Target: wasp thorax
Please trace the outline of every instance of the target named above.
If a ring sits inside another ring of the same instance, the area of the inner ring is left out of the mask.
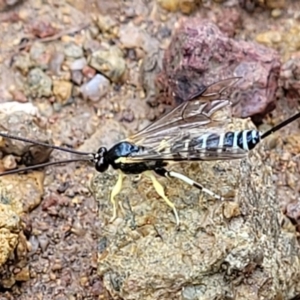
[[[107,159],[107,149],[104,147],[100,147],[95,156],[95,167],[98,172],[104,172],[108,169],[109,165],[109,163]]]

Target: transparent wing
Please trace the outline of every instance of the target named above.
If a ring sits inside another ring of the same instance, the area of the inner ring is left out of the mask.
[[[219,147],[219,140],[221,135],[226,133],[219,127],[212,127],[208,129],[195,129],[189,131],[189,137],[178,139],[172,143],[167,142],[165,143],[161,143],[161,147],[154,152],[150,147],[149,152],[147,148],[143,153],[134,153],[129,157],[126,158],[126,163],[130,163],[146,161],[185,161],[218,160],[239,159],[245,157],[247,153],[247,151],[241,148],[236,145],[223,143],[223,145]],[[206,139],[207,147],[202,147],[203,137]]]
[[[236,77],[220,81],[207,87],[204,91],[202,90],[199,94],[195,94],[189,101],[184,102],[155,122],[136,134],[128,138],[127,140],[135,144],[149,148],[159,152],[168,144],[171,144],[179,140],[190,138],[194,135],[200,135],[205,126],[205,130],[211,127],[224,127],[231,119],[231,102],[225,98],[228,98],[226,91],[236,83],[240,79]]]
[[[202,149],[194,150],[196,149],[190,150],[183,150],[179,152],[161,152],[150,154],[139,155],[126,158],[126,163],[133,163],[149,161],[163,161],[167,162],[194,161],[201,161],[228,160],[239,159],[243,158],[247,155],[246,151],[242,149],[238,149],[228,148],[226,150],[223,148],[214,147],[206,150]]]

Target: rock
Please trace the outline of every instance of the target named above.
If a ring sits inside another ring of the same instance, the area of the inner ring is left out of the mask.
[[[49,49],[51,48],[47,48],[45,44],[37,42],[36,42],[34,43],[33,43],[30,49],[30,58],[34,65],[35,66],[44,70],[47,70],[50,62],[51,60],[52,55]]]
[[[72,58],[82,58],[83,56],[83,49],[79,46],[74,43],[67,43],[64,48],[64,52],[65,56]]]
[[[9,130],[10,134],[15,135],[22,136],[31,139],[37,140],[44,142],[51,142],[49,135],[42,130],[33,122],[33,118],[35,115],[26,114],[24,110],[18,110],[20,111],[15,111],[0,113],[0,122],[1,126],[0,130],[6,132]],[[35,164],[42,163],[48,160],[50,155],[52,151],[50,148],[37,145],[30,144],[19,141],[8,139],[1,137],[0,140],[0,151],[3,156],[12,154],[18,158],[17,161],[26,165],[30,165]],[[31,103],[22,104],[18,103],[20,107],[25,107]]]
[[[117,82],[121,81],[126,69],[126,64],[121,51],[117,46],[111,46],[107,49],[102,49],[92,53],[89,62],[90,66],[94,68],[98,71],[103,74],[113,82]]]
[[[87,64],[87,62],[85,58],[83,57],[78,59],[77,59],[72,62],[70,68],[73,71],[78,70],[82,70]]]
[[[16,281],[20,281],[24,282],[29,280],[30,278],[30,276],[29,267],[26,267],[24,268],[19,272],[15,275],[15,279]]]
[[[174,12],[178,10],[179,5],[179,1],[177,0],[157,0],[157,2],[162,8],[168,10],[166,11]]]
[[[53,95],[55,96],[56,100],[62,104],[66,103],[70,98],[72,93],[72,83],[68,81],[53,81]]]
[[[61,52],[57,52],[53,53],[49,64],[49,68],[51,72],[55,75],[59,75],[61,70],[61,68],[65,58],[65,55]]]
[[[265,45],[270,47],[271,46],[275,44],[278,44],[282,42],[282,36],[280,32],[278,31],[269,31],[261,33],[256,36],[256,40],[257,42]]]
[[[171,43],[165,53],[163,61],[163,70],[157,75],[156,82],[158,92],[163,90],[164,94],[158,97],[166,102],[170,102],[174,105],[187,100],[202,88],[219,80],[231,77],[242,77],[235,87],[232,96],[234,103],[238,103],[235,107],[234,115],[241,117],[253,117],[257,121],[274,107],[275,93],[278,85],[277,80],[280,69],[280,59],[278,53],[274,50],[265,47],[252,42],[238,41],[229,38],[222,33],[215,24],[205,20],[200,21],[196,18],[192,19],[183,20],[173,36]]]
[[[17,112],[21,112],[32,116],[39,116],[39,113],[38,108],[31,103],[21,103],[16,101],[12,101],[10,102],[6,102],[0,103],[0,113],[5,114],[12,114]]]
[[[120,37],[120,41],[122,45],[122,47],[129,49],[133,49],[138,48],[143,49],[145,53],[152,52],[154,48],[155,50],[159,48],[159,41],[156,39],[150,36],[150,34],[145,30],[144,30],[137,26],[131,23],[120,26],[120,34],[119,35]]]
[[[92,101],[96,102],[100,100],[107,92],[110,85],[109,81],[103,76],[99,74],[98,73],[95,77],[83,85],[82,85],[80,89],[83,97]]]
[[[118,32],[118,24],[112,17],[108,15],[104,15],[100,14],[97,18],[96,23],[98,27],[103,34],[108,34],[108,37],[112,38],[117,36]]]
[[[281,215],[271,170],[263,156],[265,152],[262,146],[251,152],[244,160],[234,160],[185,164],[176,167],[176,171],[185,174],[199,182],[208,189],[231,199],[220,202],[177,180],[157,178],[166,188],[166,195],[175,203],[181,222],[180,229],[176,230],[172,209],[156,194],[149,179],[145,176],[138,182],[133,183],[126,176],[122,191],[115,199],[123,204],[118,207],[118,218],[112,223],[108,223],[112,213],[112,204],[108,201],[112,186],[116,183],[116,174],[110,171],[96,175],[91,184],[91,189],[99,204],[99,213],[100,221],[103,225],[99,242],[98,269],[99,275],[103,277],[105,286],[114,299],[163,299],[247,299],[251,300],[266,299],[274,299],[281,294],[283,299],[288,299],[297,293],[300,287],[298,279],[300,274],[298,242],[296,236],[284,231],[280,226]],[[227,126],[226,130],[248,128],[253,126],[244,120],[236,120]]]
[[[14,169],[17,167],[17,164],[14,156],[12,155],[8,155],[3,158],[3,166],[5,170],[9,170]]]
[[[35,20],[33,24],[31,26],[30,30],[33,35],[39,38],[44,38],[49,37],[54,35],[58,32],[57,28],[54,28],[50,22],[39,20]]]
[[[174,12],[178,10],[185,14],[189,14],[193,12],[196,9],[197,5],[201,3],[201,1],[197,0],[180,0],[182,1],[176,0],[157,0],[158,4],[163,8],[171,12]]]
[[[0,267],[6,262],[13,252],[17,246],[19,233],[21,230],[21,224],[20,219],[17,213],[13,210],[9,204],[0,203],[0,246],[1,244],[0,251]]]
[[[21,52],[14,56],[13,61],[13,67],[19,70],[23,76],[26,76],[33,65],[33,62],[31,61],[29,53],[25,52]]]
[[[72,82],[76,84],[77,85],[81,85],[81,84],[83,80],[83,75],[81,71],[75,70],[77,71],[72,71],[71,74],[71,78]],[[74,93],[73,94],[74,96]]]
[[[28,74],[27,81],[27,85],[26,89],[27,93],[28,94],[33,97],[48,97],[52,95],[52,83],[51,78],[47,75],[39,68],[34,68],[33,70],[32,68]]]
[[[286,5],[286,1],[284,0],[239,0],[240,6],[249,12],[253,12],[255,8],[255,6],[259,6],[264,7],[270,9],[277,9],[284,8]]]
[[[90,67],[91,66],[86,66],[82,69],[82,73],[84,77],[88,79],[92,79],[96,74],[96,70]]]

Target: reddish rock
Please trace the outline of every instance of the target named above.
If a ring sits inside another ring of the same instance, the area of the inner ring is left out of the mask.
[[[159,101],[176,105],[185,101],[204,87],[217,81],[231,77],[241,77],[241,79],[237,84],[232,95],[234,102],[239,102],[234,109],[234,115],[241,117],[253,117],[257,121],[275,106],[275,93],[278,86],[278,79],[281,65],[279,55],[275,50],[267,48],[254,42],[238,41],[228,37],[212,22],[205,20],[200,21],[195,18],[193,19],[184,19],[180,24],[174,35],[170,44],[164,55],[162,71],[156,76],[156,90],[161,92],[158,96]]]
[[[52,36],[56,34],[57,33],[57,29],[56,29],[48,22],[47,22],[39,20],[37,21],[36,21],[32,24],[31,31],[33,35],[39,38],[44,38]]]

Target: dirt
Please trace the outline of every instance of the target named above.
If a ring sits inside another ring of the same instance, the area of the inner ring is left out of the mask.
[[[95,151],[101,146],[110,146],[129,134],[142,128],[165,110],[165,106],[150,107],[147,102],[155,86],[146,91],[142,88],[139,72],[143,58],[149,53],[167,48],[174,27],[185,12],[205,17],[215,22],[230,36],[247,40],[256,40],[277,50],[284,62],[298,56],[300,47],[297,40],[290,38],[299,32],[299,3],[291,0],[285,2],[284,6],[272,7],[274,1],[268,1],[266,6],[257,6],[250,14],[233,1],[205,1],[201,4],[196,1],[190,1],[192,7],[179,5],[176,1],[89,1],[29,1],[0,1],[1,40],[0,53],[0,113],[4,115],[13,114],[12,122],[3,125],[10,131],[17,130],[19,119],[15,114],[18,110],[25,111],[25,104],[32,103],[38,111],[26,108],[28,130],[23,128],[22,135],[38,139],[47,134],[55,144],[71,147],[84,151]],[[14,240],[19,234],[20,246],[1,268],[1,280],[0,299],[113,299],[104,287],[102,277],[97,274],[97,256],[103,247],[102,235],[107,229],[98,214],[98,205],[91,191],[90,183],[95,173],[93,166],[83,163],[48,168],[43,172],[33,173],[32,186],[24,179],[22,184],[13,177],[9,179],[15,188],[14,200],[24,193],[22,189],[27,186],[31,188],[31,193],[26,194],[24,203],[17,211],[21,219],[13,233]],[[299,177],[300,172],[298,136],[299,122],[295,122],[267,141],[269,162],[273,170],[273,182],[278,188],[278,203],[289,218],[283,218],[285,229],[297,236],[299,208]],[[285,89],[288,81],[297,78],[297,74],[285,72],[277,96],[277,109],[264,119],[263,129],[289,117],[298,109],[298,91],[289,95]],[[91,81],[99,70],[103,73],[101,90],[93,83],[91,95],[81,86]],[[103,183],[111,188],[115,180],[108,174],[102,177]],[[53,152],[53,157],[58,160],[71,156],[60,152]],[[85,64],[83,57],[88,60],[94,52],[93,68]],[[4,108],[3,103],[17,101],[16,108]],[[36,182],[41,182],[45,175],[41,193]],[[32,132],[33,124],[38,124],[39,130]],[[161,9],[159,2],[163,2],[168,11]],[[162,204],[167,213],[169,208]],[[9,209],[16,211],[12,204]],[[229,22],[224,22],[226,14]],[[6,215],[16,215],[10,211]],[[7,168],[14,164],[6,163]],[[116,51],[110,50],[112,45]]]

